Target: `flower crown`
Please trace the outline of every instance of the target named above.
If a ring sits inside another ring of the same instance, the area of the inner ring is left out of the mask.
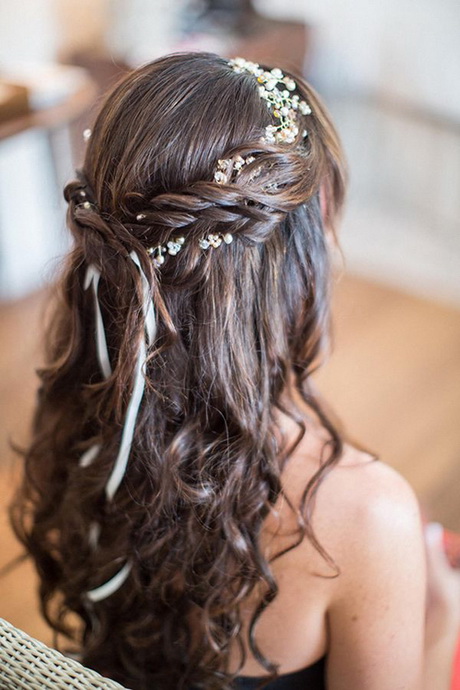
[[[235,72],[240,73],[246,72],[254,76],[259,84],[259,96],[267,102],[268,108],[279,121],[278,125],[268,125],[265,130],[264,142],[273,143],[293,143],[299,132],[299,128],[297,124],[297,110],[303,115],[311,115],[311,108],[298,94],[290,95],[298,88],[296,83],[290,76],[285,76],[279,68],[274,68],[270,71],[265,71],[256,63],[248,61],[240,57],[229,60],[229,64]],[[305,128],[302,133],[304,138],[308,135]]]

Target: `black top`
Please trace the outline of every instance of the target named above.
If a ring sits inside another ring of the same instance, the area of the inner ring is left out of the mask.
[[[312,665],[298,671],[281,675],[275,680],[263,686],[263,690],[326,690],[325,679],[325,656]],[[235,690],[257,690],[262,685],[263,677],[238,676],[233,682],[233,686]]]

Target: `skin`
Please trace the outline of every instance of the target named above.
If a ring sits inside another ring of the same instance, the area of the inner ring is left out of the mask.
[[[327,690],[449,690],[449,666],[458,622],[457,618],[446,627],[443,617],[435,635],[437,647],[425,636],[425,619],[427,588],[427,562],[423,528],[417,499],[407,482],[388,466],[347,444],[338,465],[325,479],[318,492],[313,517],[313,525],[317,538],[340,569],[339,576],[333,577],[336,571],[320,556],[307,539],[297,548],[272,563],[272,568],[279,585],[279,595],[263,614],[258,625],[256,637],[261,649],[268,658],[280,664],[279,672],[283,674],[302,669],[327,654]],[[318,467],[324,432],[310,421],[309,430],[282,474],[283,487],[294,505],[298,505],[303,487]],[[281,497],[264,525],[260,543],[268,556],[292,542],[296,522],[285,501]],[[247,648],[248,657],[239,675],[261,676],[266,673]],[[255,593],[241,606],[245,632],[259,595]],[[290,419],[281,415],[283,430],[294,438],[297,428]],[[237,668],[238,654],[235,646],[232,656],[231,670]],[[457,578],[458,598],[460,603],[460,582]],[[439,674],[439,666],[444,668],[443,680]]]

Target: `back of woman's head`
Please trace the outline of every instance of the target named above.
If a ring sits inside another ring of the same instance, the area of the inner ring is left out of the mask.
[[[38,563],[43,609],[54,628],[64,630],[66,612],[77,611],[83,622],[82,641],[86,661],[136,688],[227,687],[226,665],[230,642],[242,634],[238,603],[261,581],[266,586],[265,600],[253,618],[252,630],[265,605],[276,596],[276,583],[257,542],[262,523],[281,490],[280,471],[289,455],[280,443],[275,411],[282,408],[293,385],[331,433],[331,456],[305,491],[304,501],[313,495],[322,476],[337,459],[341,441],[308,388],[308,379],[327,333],[329,268],[325,226],[329,231],[343,198],[344,181],[340,147],[326,112],[311,88],[297,78],[294,92],[312,108],[296,109],[294,134],[284,141],[266,135],[277,116],[261,95],[257,74],[232,68],[226,60],[207,54],[169,55],[126,76],[107,98],[94,125],[79,178],[67,186],[68,224],[75,240],[62,277],[62,297],[49,332],[47,366],[43,371],[33,441],[26,454],[26,476],[12,513],[16,530]],[[98,587],[122,572],[118,587],[103,595]],[[260,654],[255,637],[249,642],[254,654],[273,672],[276,668]],[[299,518],[300,541],[306,531],[314,541],[308,523]]]

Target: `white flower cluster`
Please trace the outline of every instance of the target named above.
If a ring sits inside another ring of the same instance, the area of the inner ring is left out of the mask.
[[[245,158],[240,155],[235,156],[235,157],[227,159],[218,159],[217,168],[214,174],[214,181],[220,184],[228,184],[232,179],[237,177],[244,166],[251,163],[255,160],[255,157],[251,155]],[[260,171],[259,167],[250,178],[253,179]]]
[[[233,240],[233,235],[230,233],[226,233],[224,234],[210,234],[206,237],[199,240],[199,246],[203,249],[207,249],[210,247],[218,248],[223,242],[226,244],[230,244]]]
[[[298,119],[297,113],[308,116],[312,111],[308,104],[297,94],[291,94],[297,87],[296,83],[290,76],[285,76],[279,68],[274,68],[270,71],[265,71],[256,63],[248,61],[240,57],[228,61],[231,68],[238,73],[247,72],[253,75],[259,83],[259,95],[267,102],[267,106],[275,118],[280,121],[276,125],[272,124],[266,127],[264,140],[268,143],[290,143],[294,142],[299,132]],[[308,136],[305,128],[302,132],[303,137]]]
[[[286,75],[278,68],[274,68],[270,71],[265,71],[256,63],[238,57],[229,61],[229,66],[236,72],[246,72],[252,74],[259,84],[259,94],[266,102],[268,108],[276,119],[278,124],[271,124],[266,127],[263,141],[267,143],[293,143],[299,133],[298,115],[308,115],[312,112],[305,100],[301,100],[300,95],[291,93],[297,89],[297,84],[292,78]],[[244,157],[238,155],[231,158],[218,160],[213,180],[219,184],[227,184],[236,179],[244,166],[253,163],[256,159],[251,155]],[[185,238],[182,236],[173,238],[164,245],[159,244],[147,250],[156,266],[160,266],[164,263],[166,254],[175,256],[181,250],[185,242]],[[233,241],[233,235],[229,233],[215,233],[199,239],[198,243],[201,249],[218,248],[222,243],[229,244]],[[264,190],[268,192],[275,192],[278,188],[274,182],[265,186]],[[137,221],[141,223],[147,219],[145,213],[139,213],[136,217]],[[258,166],[251,175],[250,180],[258,176],[262,170]],[[303,128],[302,133],[303,137],[307,137],[307,131]]]
[[[147,249],[147,252],[151,257],[155,266],[159,267],[165,262],[165,253],[174,256],[181,250],[185,242],[185,238],[181,236],[170,240],[164,245],[158,244]],[[230,244],[233,240],[233,235],[230,233],[219,234],[210,234],[205,237],[200,238],[198,241],[200,248],[205,249],[211,247],[218,248],[223,242],[226,244]]]
[[[175,256],[180,251],[186,239],[182,236],[173,238],[173,239],[167,242],[166,246],[159,244],[146,250],[151,257],[152,257],[153,261],[156,266],[159,266],[163,264],[165,260],[164,254],[168,253],[169,254]]]

